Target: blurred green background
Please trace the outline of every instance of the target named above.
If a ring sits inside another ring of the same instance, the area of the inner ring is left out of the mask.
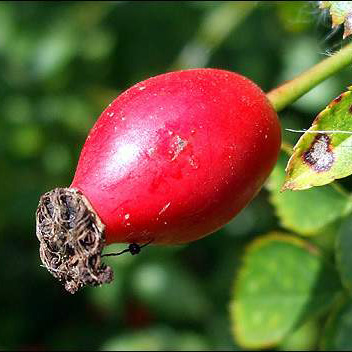
[[[232,70],[247,76],[267,91],[317,62],[343,45],[341,31],[331,31],[327,16],[322,15],[314,2],[140,2],[119,1],[111,2],[0,2],[0,210],[0,349],[45,350],[57,349],[172,350],[240,350],[232,335],[228,310],[235,274],[245,245],[256,236],[281,228],[265,189],[239,216],[218,233],[191,244],[178,247],[146,247],[139,256],[126,255],[105,259],[115,270],[115,282],[100,288],[86,288],[71,296],[40,264],[35,228],[34,214],[41,194],[55,187],[70,185],[81,148],[89,130],[105,107],[121,92],[138,81],[170,70],[204,66]],[[352,71],[348,69],[325,82],[280,114],[283,127],[308,128],[314,116],[331,100],[351,85]],[[298,346],[301,340],[296,338],[277,348],[286,349]],[[299,136],[285,131],[285,139],[293,143]],[[313,340],[316,333],[313,326],[307,340]],[[113,245],[110,249],[122,249],[125,245]]]

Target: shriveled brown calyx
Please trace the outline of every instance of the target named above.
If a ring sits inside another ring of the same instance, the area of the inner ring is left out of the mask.
[[[67,291],[74,293],[80,288],[86,285],[96,286],[105,283],[111,282],[113,278],[113,274],[112,269],[101,262],[101,253],[104,246],[104,226],[87,199],[82,193],[74,189],[68,188],[57,188],[42,195],[37,209],[36,218],[36,234],[40,242],[40,256],[43,264],[53,276],[63,283]]]

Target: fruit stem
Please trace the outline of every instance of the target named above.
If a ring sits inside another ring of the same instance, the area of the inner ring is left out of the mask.
[[[291,104],[320,83],[334,74],[346,67],[347,65],[352,64],[352,43],[350,43],[330,57],[322,61],[293,79],[283,84],[267,93],[267,97],[277,112],[281,111],[287,106]]]

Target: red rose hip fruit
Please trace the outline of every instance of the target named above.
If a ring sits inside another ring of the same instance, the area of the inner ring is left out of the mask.
[[[69,188],[59,188],[42,195],[37,212],[37,235],[40,241],[40,252],[43,263],[54,276],[64,283],[67,290],[73,293],[85,284],[98,285],[112,280],[112,270],[101,263],[101,252],[104,246],[114,242],[168,244],[178,244],[193,241],[212,233],[233,218],[257,194],[276,162],[281,142],[281,132],[276,113],[261,89],[248,79],[236,73],[214,69],[193,69],[160,75],[139,83],[126,91],[110,104],[100,117],[91,131],[82,150],[73,182]]]

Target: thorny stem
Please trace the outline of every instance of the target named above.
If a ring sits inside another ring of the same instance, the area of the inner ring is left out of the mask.
[[[272,90],[267,93],[267,97],[277,112],[281,111],[287,106],[291,104],[313,88],[323,81],[352,63],[352,43],[350,43],[332,56],[322,61],[293,79]]]

